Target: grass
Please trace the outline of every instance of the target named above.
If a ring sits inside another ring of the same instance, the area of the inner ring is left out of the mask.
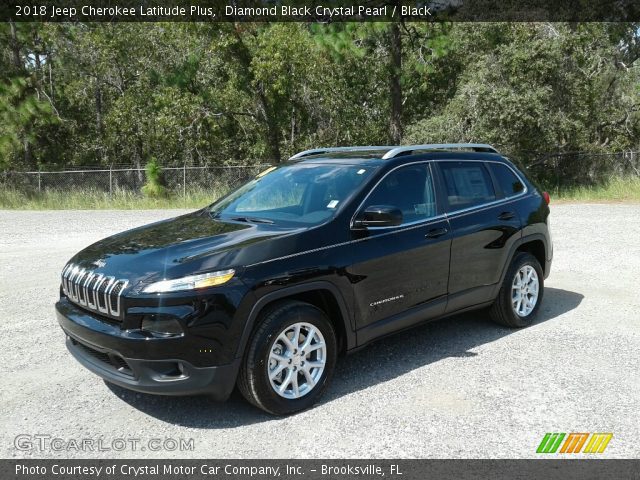
[[[557,201],[562,202],[640,202],[640,177],[633,177],[621,178],[615,177],[602,184],[593,186],[577,186],[562,188],[558,190],[552,187],[548,190],[551,196],[553,202]]]
[[[90,190],[69,192],[54,190],[48,190],[41,193],[24,193],[14,189],[0,189],[0,209],[44,210],[81,209],[121,209],[125,210],[186,208],[191,209],[206,206],[224,194],[227,190],[223,185],[207,190],[194,190],[187,192],[187,196],[175,195],[164,198],[148,198],[133,192],[122,190],[116,191],[112,196],[104,192]],[[598,186],[578,186],[561,189],[549,188],[553,203],[582,202],[640,202],[640,177],[614,178]]]
[[[120,190],[115,192],[111,195],[107,192],[83,190],[68,192],[57,190],[49,190],[38,193],[26,193],[11,189],[0,189],[0,209],[42,210],[93,209],[115,209],[130,210],[147,209],[200,208],[209,204],[227,192],[222,188],[209,190],[196,190],[188,192],[186,196],[177,195],[160,198],[149,198],[131,191]]]

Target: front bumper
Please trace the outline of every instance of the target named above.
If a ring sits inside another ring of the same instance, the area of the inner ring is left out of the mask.
[[[72,355],[85,367],[109,382],[131,390],[147,393],[166,395],[182,395],[207,394],[220,401],[226,400],[234,388],[241,360],[236,358],[231,364],[211,366],[196,366],[184,357],[175,358],[175,352],[183,351],[185,338],[150,339],[132,332],[123,330],[117,325],[103,321],[90,315],[66,301],[62,300],[56,304],[56,313],[58,321],[66,335],[66,345]]]

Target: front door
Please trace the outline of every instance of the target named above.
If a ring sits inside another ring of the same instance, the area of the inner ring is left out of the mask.
[[[373,337],[377,323],[382,324],[390,317],[412,309],[420,314],[421,309],[437,299],[443,299],[441,309],[428,312],[436,316],[444,311],[447,289],[451,235],[447,219],[438,210],[430,162],[424,162],[403,166],[391,171],[381,180],[363,203],[361,209],[376,205],[384,205],[398,207],[404,215],[401,226],[370,228],[365,232],[353,231],[354,239],[361,239],[354,243],[354,261],[349,270],[353,285],[358,329],[369,328]],[[394,325],[389,325],[388,330],[394,330]],[[415,323],[412,317],[407,323]]]

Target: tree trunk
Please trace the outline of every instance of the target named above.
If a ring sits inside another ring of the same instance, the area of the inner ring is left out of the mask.
[[[402,90],[401,81],[402,59],[402,42],[399,22],[392,22],[390,25],[390,70],[389,74],[390,90],[390,118],[389,137],[392,144],[400,145],[403,135],[402,116]]]
[[[295,141],[296,121],[296,115],[295,106],[292,110],[291,117],[291,123],[290,142],[292,149]]]
[[[10,46],[12,54],[12,60],[17,73],[20,74],[24,72],[25,66],[22,60],[20,52],[20,44],[18,40],[16,27],[14,22],[10,20],[10,29],[11,39]],[[23,129],[19,136],[22,141],[24,151],[23,153],[24,167],[34,169],[37,167],[33,163],[32,147],[26,131]]]
[[[258,87],[258,96],[264,116],[266,127],[267,143],[269,159],[277,163],[281,162],[280,143],[280,139],[276,121],[271,107],[263,91],[262,87]]]
[[[32,154],[31,145],[25,134],[23,139],[24,155],[24,164],[27,168],[31,169],[35,169],[36,167],[37,166],[33,164],[33,158]]]
[[[144,184],[145,178],[142,169],[142,163],[144,155],[143,143],[141,138],[139,134],[136,137],[136,162],[137,176],[139,184],[140,185]]]
[[[100,85],[99,79],[96,79],[95,96],[96,118],[96,128],[101,141],[102,141],[102,133],[103,128],[102,117],[102,91]]]
[[[24,66],[22,63],[20,56],[20,46],[17,38],[17,34],[15,24],[13,21],[10,21],[11,43],[11,47],[12,55],[14,66],[16,70],[21,71]]]
[[[252,90],[250,86],[254,83],[255,78],[251,72],[252,55],[249,49],[245,44],[238,30],[234,29],[236,40],[236,57],[241,63],[244,70],[247,92],[256,96],[265,122],[266,138],[269,160],[279,163],[281,161],[280,142],[280,137],[275,113],[264,91],[263,85],[260,84]]]

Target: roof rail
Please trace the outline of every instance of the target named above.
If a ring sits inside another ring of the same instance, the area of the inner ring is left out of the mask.
[[[431,150],[462,149],[467,148],[477,152],[498,153],[497,149],[492,146],[487,144],[465,143],[452,143],[448,144],[434,144],[410,145],[395,147],[386,152],[382,159],[389,159],[397,157],[400,153],[410,152],[418,150]]]
[[[346,152],[369,151],[385,150],[388,151],[397,148],[396,146],[353,146],[349,147],[332,147],[311,149],[307,150],[297,153],[289,158],[289,160],[297,159],[312,155],[326,153]]]
[[[397,157],[402,153],[423,150],[467,149],[471,149],[478,152],[498,153],[497,149],[492,146],[487,144],[465,143],[452,143],[448,144],[428,144],[416,145],[394,146],[362,146],[340,147],[331,147],[310,149],[298,153],[290,157],[289,160],[293,160],[298,159],[312,155],[327,153],[368,151],[387,151],[381,159],[389,159]]]

